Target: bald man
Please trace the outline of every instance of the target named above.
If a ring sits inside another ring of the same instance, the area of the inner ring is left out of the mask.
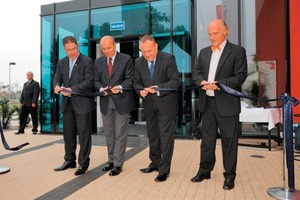
[[[29,114],[30,113],[32,120],[32,125],[33,125],[32,129],[32,133],[35,134],[38,132],[38,116],[37,114],[38,100],[40,92],[40,87],[38,82],[33,79],[34,75],[30,70],[26,75],[28,81],[24,83],[22,91],[20,98],[20,125],[18,130],[19,131],[14,134],[23,134],[24,132]]]
[[[118,176],[122,171],[123,165],[125,161],[125,154],[127,143],[129,116],[130,112],[136,108],[132,90],[123,90],[123,88],[129,89],[133,87],[134,71],[134,67],[132,59],[130,56],[116,51],[116,44],[114,38],[110,36],[104,36],[100,41],[101,49],[104,55],[96,60],[94,66],[95,75],[94,77],[96,90],[104,93],[104,95],[100,97],[100,109],[102,114],[103,120],[104,136],[105,134],[108,154],[108,162],[102,169],[102,171],[110,171],[109,176]]]
[[[247,62],[245,49],[237,45],[230,43],[227,39],[229,32],[226,23],[219,18],[210,22],[208,26],[208,34],[211,45],[201,50],[198,56],[197,61],[192,74],[194,83],[202,86],[199,93],[199,109],[202,115],[203,134],[201,144],[200,166],[197,175],[190,180],[193,182],[200,182],[206,179],[210,179],[216,160],[215,151],[218,128],[221,133],[221,137],[223,158],[224,176],[225,180],[222,189],[229,190],[234,188],[234,182],[236,174],[238,143],[239,127],[240,98],[228,94],[219,89],[217,82],[221,83],[236,90],[241,91],[241,87],[247,76]]]

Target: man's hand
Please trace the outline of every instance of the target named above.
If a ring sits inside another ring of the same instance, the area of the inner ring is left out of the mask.
[[[110,89],[113,94],[118,94],[121,90],[122,89],[118,86],[114,86],[114,87]]]
[[[103,92],[103,96],[107,96],[108,94],[109,86],[104,87],[106,88],[102,88],[101,87],[100,92]]]
[[[62,89],[60,93],[64,96],[68,97],[72,97],[71,96],[72,91],[71,88],[67,88],[61,87]]]
[[[212,82],[202,81],[200,85],[202,86],[202,90],[219,90],[220,89],[216,84],[217,82],[216,81]]]
[[[152,87],[145,88],[143,89],[152,94],[153,94],[157,93],[158,89],[157,91],[158,86],[150,86]]]
[[[143,89],[144,90],[140,90],[140,95],[143,99],[144,98],[147,96],[148,92],[147,90]]]
[[[56,86],[54,89],[54,93],[57,94],[58,94],[63,90],[60,86]]]

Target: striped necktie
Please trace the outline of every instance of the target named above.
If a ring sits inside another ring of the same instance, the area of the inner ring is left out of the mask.
[[[112,66],[112,59],[113,58],[109,57],[108,70],[108,74],[110,78],[112,71],[113,64]]]
[[[154,61],[151,61],[150,68],[149,68],[151,80],[152,80],[154,71]]]

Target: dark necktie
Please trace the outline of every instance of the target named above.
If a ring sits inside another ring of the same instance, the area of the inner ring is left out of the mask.
[[[112,59],[110,56],[108,66],[108,72],[109,78],[111,76],[113,64],[112,66]]]
[[[151,61],[150,68],[149,68],[151,80],[152,80],[153,75],[154,71],[154,61]]]

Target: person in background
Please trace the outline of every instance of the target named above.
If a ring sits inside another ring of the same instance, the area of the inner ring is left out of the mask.
[[[40,87],[38,82],[33,79],[34,75],[33,76],[33,72],[29,71],[26,75],[27,75],[27,79],[28,81],[24,83],[22,91],[20,98],[20,114],[19,119],[20,117],[20,123],[19,127],[18,132],[15,132],[15,134],[24,134],[24,130],[26,126],[28,117],[30,112],[32,123],[32,133],[35,134],[38,132],[37,126],[38,128],[38,102],[40,91]]]
[[[175,122],[178,109],[178,98],[176,89],[180,86],[179,74],[174,56],[164,52],[158,51],[158,45],[153,37],[149,35],[145,35],[140,40],[140,49],[143,55],[135,60],[135,72],[134,87],[138,95],[143,98],[144,112],[147,129],[147,134],[149,141],[149,146],[150,150],[149,155],[151,162],[147,168],[139,169],[143,173],[149,173],[155,171],[159,172],[155,180],[158,182],[166,181],[169,175],[171,166],[171,162],[173,154],[174,144]],[[162,88],[175,89],[175,90],[163,91],[156,90],[158,88]]]
[[[95,83],[95,87],[97,91],[103,92],[103,96],[100,97],[100,108],[102,113],[104,133],[106,140],[108,155],[108,162],[102,169],[102,171],[107,171],[111,170],[109,174],[111,176],[119,175],[122,171],[123,165],[125,161],[125,154],[127,143],[129,116],[130,112],[136,109],[133,93],[133,91],[123,90],[123,88],[129,89],[133,88],[134,71],[134,67],[132,59],[129,55],[123,54],[116,51],[116,44],[114,38],[110,36],[104,36],[100,41],[101,50],[105,54],[96,60],[94,65],[95,77],[94,75]]]
[[[218,127],[220,131],[222,147],[224,173],[223,173],[225,180],[223,185],[223,189],[228,190],[233,189],[236,175],[238,144],[239,128],[239,114],[241,110],[240,102],[240,98],[226,93],[219,88],[217,83],[221,83],[236,90],[241,91],[241,87],[247,76],[247,62],[245,49],[243,47],[230,43],[227,39],[229,32],[226,24],[223,20],[217,19],[209,23],[208,28],[208,36],[212,45],[201,50],[198,56],[197,61],[192,74],[193,82],[201,87],[199,95],[199,109],[202,115],[202,136],[200,158],[200,165],[197,175],[190,180],[193,182],[200,182],[206,179],[210,179],[216,160],[215,152]]]
[[[53,169],[56,171],[60,171],[76,167],[76,157],[77,135],[78,135],[80,147],[78,159],[79,166],[74,174],[77,176],[85,173],[89,167],[90,161],[91,144],[92,124],[92,111],[94,107],[94,98],[70,94],[73,92],[84,94],[85,93],[91,93],[95,90],[93,85],[94,77],[94,69],[93,60],[79,52],[76,38],[72,36],[66,36],[63,40],[63,46],[67,56],[58,61],[56,72],[53,81],[53,86],[55,94],[62,94],[63,96],[62,102],[63,122],[63,134],[65,146],[65,153],[64,158],[65,162],[60,167]]]

